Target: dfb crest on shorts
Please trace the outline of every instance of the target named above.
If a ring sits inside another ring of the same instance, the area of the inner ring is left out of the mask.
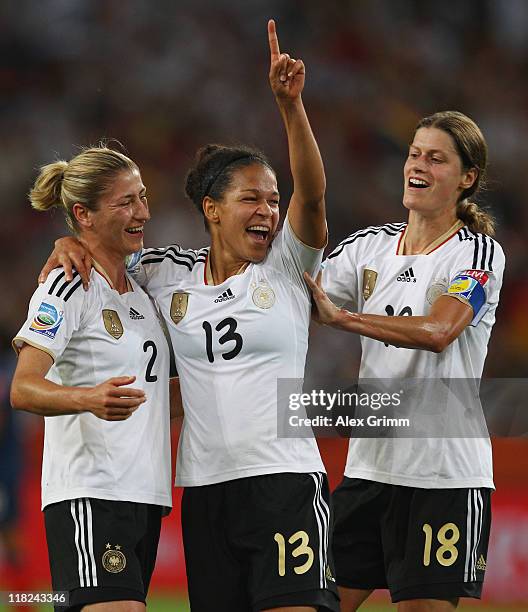
[[[123,334],[123,327],[117,312],[113,310],[103,309],[102,312],[104,325],[107,332],[116,339],[119,339]]]
[[[105,570],[111,573],[118,573],[124,570],[126,566],[126,558],[121,550],[121,546],[118,544],[116,544],[113,550],[111,544],[107,543],[106,546],[106,550],[102,557],[102,563]]]
[[[378,274],[376,271],[365,268],[363,272],[363,280],[362,291],[365,301],[369,299],[373,292],[376,284]]]
[[[173,322],[177,324],[183,319],[187,311],[189,294],[185,292],[175,292],[172,296],[171,304],[170,309],[170,316]]]

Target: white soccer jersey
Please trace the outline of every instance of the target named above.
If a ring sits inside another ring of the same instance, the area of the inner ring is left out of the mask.
[[[131,279],[131,291],[120,295],[98,271],[92,269],[89,290],[84,292],[77,272],[71,282],[65,281],[62,268],[52,272],[45,283],[39,286],[31,299],[28,318],[13,342],[18,349],[26,343],[47,352],[55,360],[46,378],[60,385],[76,387],[92,387],[116,376],[133,375],[137,377],[132,387],[144,389],[147,400],[125,421],[104,421],[88,411],[80,414],[45,417],[45,433],[42,475],[42,507],[59,501],[84,497],[145,503],[171,507],[171,474],[169,388],[169,350],[154,305],[142,289]]]
[[[206,277],[208,250],[184,250],[177,246],[145,250],[136,272],[138,280],[156,300],[167,323],[175,352],[185,413],[177,458],[176,485],[199,486],[245,477],[272,473],[325,471],[314,439],[286,439],[277,437],[277,378],[303,378],[310,316],[310,296],[302,276],[304,270],[314,274],[321,262],[322,251],[305,246],[295,237],[287,220],[283,229],[274,240],[266,257],[261,263],[248,265],[243,273],[231,277],[218,286],[207,284]]]
[[[351,235],[338,246],[324,263],[323,285],[332,301],[341,306],[349,303],[357,312],[391,316],[426,316],[432,303],[439,295],[451,292],[464,301],[464,293],[458,290],[476,286],[483,296],[471,325],[441,353],[395,347],[366,337],[361,337],[362,351],[360,379],[414,378],[435,379],[480,379],[498,302],[505,261],[502,249],[496,241],[482,234],[473,233],[459,221],[433,244],[427,254],[401,255],[406,224],[402,223],[367,228]],[[350,439],[345,475],[399,485],[430,488],[493,487],[491,445],[489,438],[376,438]]]

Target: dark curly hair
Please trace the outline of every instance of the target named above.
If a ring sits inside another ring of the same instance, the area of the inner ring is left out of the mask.
[[[256,164],[260,164],[270,169],[275,176],[275,172],[266,156],[259,150],[242,145],[233,147],[216,144],[209,144],[202,147],[197,151],[194,164],[188,172],[185,181],[185,192],[187,196],[193,203],[201,214],[204,215],[202,204],[206,195],[215,200],[221,200],[226,190],[230,185],[234,172],[238,169]],[[207,223],[204,216],[205,225],[207,229]]]

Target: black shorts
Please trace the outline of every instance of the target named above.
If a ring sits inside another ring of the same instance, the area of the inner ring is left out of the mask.
[[[419,598],[452,599],[459,597],[480,597],[484,578],[491,519],[490,489],[426,489],[392,485],[366,480],[345,478],[333,494],[334,516],[333,548],[338,584],[343,587],[359,589],[389,588],[393,602]]]
[[[310,605],[321,610],[339,610],[339,605],[332,563],[329,552],[330,524],[329,493],[326,475],[319,473],[282,473],[238,479],[217,484],[197,487],[187,487],[184,491],[182,503],[182,523],[190,602],[192,612],[245,612],[263,610],[274,607]]]
[[[162,506],[120,501],[112,501],[89,498],[62,501],[48,506],[44,510],[46,531],[53,590],[58,591],[68,591],[70,596],[70,610],[80,610],[82,605],[107,601],[132,600],[144,602],[154,568],[161,526]],[[56,608],[63,611],[67,608]]]

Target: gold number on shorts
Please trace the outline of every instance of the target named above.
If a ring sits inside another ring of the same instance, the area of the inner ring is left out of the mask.
[[[458,550],[455,546],[460,537],[460,532],[457,526],[453,523],[445,523],[440,529],[437,536],[438,541],[441,545],[436,552],[436,557],[439,563],[444,566],[450,566],[457,560],[458,554]],[[446,537],[448,532],[452,532],[451,537]]]
[[[455,563],[458,557],[458,550],[455,545],[458,541],[460,537],[460,531],[456,524],[451,522],[443,525],[439,530],[437,535],[437,539],[440,545],[436,552],[436,558],[439,564],[445,567],[450,566]],[[423,559],[424,566],[429,566],[430,562],[431,549],[432,545],[432,527],[427,523],[423,525],[423,530],[425,534],[425,541]],[[451,533],[450,537],[446,537],[449,531]]]
[[[432,542],[432,527],[427,523],[423,525],[423,530],[425,534],[425,541],[423,557],[423,565],[427,567],[430,565],[430,557]]]
[[[296,574],[304,574],[310,569],[314,561],[314,554],[312,548],[308,545],[309,537],[305,531],[298,531],[289,538],[288,543],[292,544],[301,539],[301,543],[292,552],[292,557],[297,557],[300,555],[307,555],[307,559],[305,563],[300,566],[293,567]]]
[[[285,541],[284,536],[280,533],[276,533],[274,538],[277,543],[278,547],[278,570],[279,576],[285,576]]]
[[[308,557],[302,565],[293,567],[295,574],[304,574],[312,567],[314,560],[314,554],[313,550],[309,545],[309,537],[306,531],[301,530],[296,532],[288,539],[288,543],[292,545],[300,540],[299,545],[292,550],[291,554],[295,558],[301,555],[305,555]],[[286,552],[286,548],[285,537],[280,533],[275,533],[274,538],[278,546],[278,572],[280,576],[284,576],[286,572],[286,566],[285,562]]]

